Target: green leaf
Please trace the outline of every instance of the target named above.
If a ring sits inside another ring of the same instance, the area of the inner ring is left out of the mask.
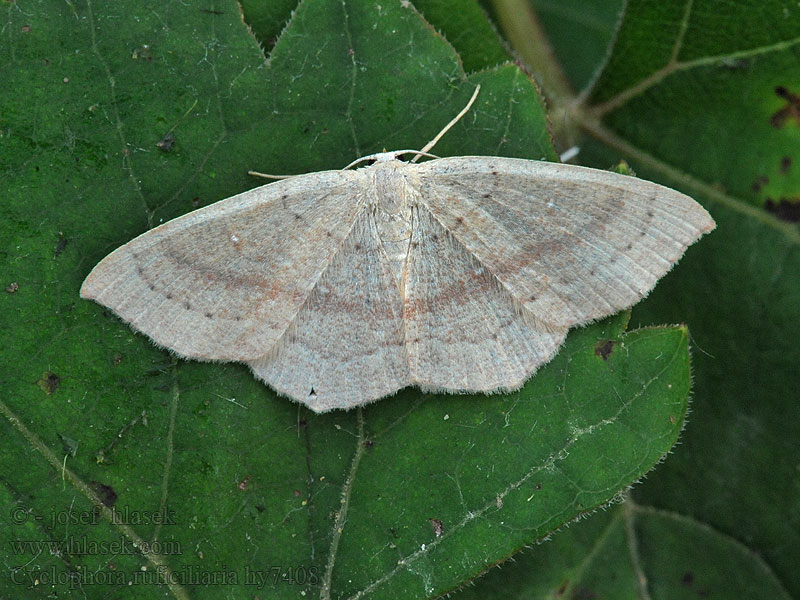
[[[520,554],[515,561],[509,561],[457,595],[460,600],[505,598],[612,598],[620,600],[637,600],[643,597],[685,600],[700,598],[747,598],[751,600],[789,598],[767,563],[736,539],[674,511],[665,511],[638,505],[629,498],[620,507],[592,517],[554,536],[550,543]]]
[[[10,518],[0,521],[4,570],[0,596],[113,596],[125,585],[138,597],[218,598],[223,585],[230,596],[424,598],[454,590],[526,545],[543,540],[567,523],[609,503],[662,459],[676,441],[686,415],[689,387],[688,331],[682,326],[625,331],[626,312],[572,333],[559,356],[517,393],[491,396],[430,396],[411,388],[362,410],[316,416],[258,383],[243,365],[179,361],[131,330],[102,307],[77,298],[81,280],[107,252],[161,222],[259,184],[245,174],[252,168],[286,174],[342,167],[357,157],[384,149],[421,148],[464,106],[476,84],[483,86],[477,103],[435,148],[438,155],[497,155],[556,160],[539,94],[525,72],[502,63],[502,46],[472,2],[459,25],[431,25],[462,3],[394,3],[311,1],[262,9],[253,37],[232,0],[210,5],[84,2],[43,2],[7,3],[0,102],[0,146],[4,192],[0,225],[3,292],[0,325],[3,331],[0,465],[4,474],[0,491]]]

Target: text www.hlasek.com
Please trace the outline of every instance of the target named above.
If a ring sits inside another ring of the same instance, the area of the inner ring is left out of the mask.
[[[65,540],[17,540],[9,541],[13,555],[37,555],[44,553],[60,556],[67,555],[75,556],[84,555],[110,555],[151,553],[163,555],[178,555],[182,554],[180,541],[172,540],[134,543],[124,537],[112,541],[90,539],[85,536],[81,538],[69,538]]]

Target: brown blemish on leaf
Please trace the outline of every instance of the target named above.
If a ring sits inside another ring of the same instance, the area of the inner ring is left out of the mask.
[[[132,55],[132,59],[136,60],[139,59],[145,60],[148,62],[152,62],[153,59],[151,53],[151,49],[149,45],[146,44],[135,50]]]
[[[58,257],[62,253],[66,247],[68,243],[68,239],[64,236],[63,232],[59,231],[58,233],[58,237],[54,252],[54,258]]]
[[[756,193],[760,192],[763,187],[769,183],[769,178],[765,175],[760,175],[751,185],[751,190]]]
[[[5,289],[6,293],[12,294],[18,291],[19,287],[18,283],[16,282],[11,282]]]
[[[164,152],[169,152],[173,146],[175,142],[175,137],[173,133],[169,131],[157,142],[156,146]]]
[[[95,481],[91,481],[90,486],[97,495],[103,504],[108,507],[113,507],[116,502],[118,495],[115,491],[112,486],[106,485]]]
[[[44,392],[49,395],[53,394],[59,386],[61,379],[58,375],[50,371],[45,372],[37,383]]]
[[[800,222],[800,197],[796,198],[780,198],[777,202],[771,198],[767,198],[765,202],[765,209],[781,220],[794,223]]]
[[[777,86],[774,91],[777,96],[786,100],[788,104],[777,111],[771,116],[770,121],[771,125],[776,128],[782,128],[788,120],[793,120],[800,126],[800,95],[791,92],[783,86]]]
[[[605,361],[607,361],[609,356],[612,354],[614,346],[614,340],[600,340],[595,347],[594,354],[601,357]]]
[[[431,522],[435,538],[438,538],[442,536],[444,532],[444,527],[442,522],[440,519],[430,518],[429,521]]]

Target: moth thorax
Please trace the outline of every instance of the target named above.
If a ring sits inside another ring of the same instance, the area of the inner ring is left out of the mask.
[[[378,235],[394,274],[398,281],[402,278],[402,274],[409,248],[412,226],[412,207],[416,193],[403,170],[404,164],[396,160],[385,163],[379,163],[374,166],[375,214]]]

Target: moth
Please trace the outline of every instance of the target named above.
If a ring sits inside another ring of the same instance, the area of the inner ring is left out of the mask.
[[[639,302],[697,239],[716,225],[699,203],[677,191],[630,176],[566,164],[487,156],[447,157],[416,163],[467,110],[477,95],[477,88],[469,105],[422,150],[383,152],[363,158],[370,165],[294,176],[241,193],[158,226],[113,251],[92,270],[81,287],[81,297],[98,301],[159,345],[189,359],[244,362],[273,389],[319,412],[361,406],[412,385],[431,391],[490,393],[518,389],[537,369],[554,357],[570,329],[610,315]],[[398,160],[408,153],[417,155],[411,162]]]

